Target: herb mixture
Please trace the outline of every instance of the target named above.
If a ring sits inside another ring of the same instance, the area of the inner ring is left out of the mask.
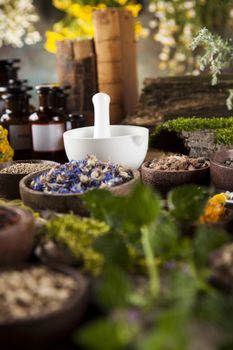
[[[133,178],[133,172],[124,168],[122,165],[116,165],[106,162],[99,161],[96,157],[92,155],[82,160],[69,162],[62,165],[58,165],[54,167],[49,171],[44,173],[41,175],[34,178],[30,184],[30,188],[37,191],[48,193],[61,193],[65,194],[74,193],[83,193],[94,188],[107,188],[117,186],[129,181]]]
[[[16,163],[8,167],[3,168],[0,172],[0,174],[28,174],[45,170],[50,168],[54,165],[52,165],[48,163],[28,163],[24,162],[22,163]]]
[[[159,171],[187,171],[205,168],[209,166],[209,162],[206,161],[205,158],[199,157],[201,158],[191,158],[187,156],[183,155],[169,155],[171,156],[166,156],[159,159],[155,159],[150,162],[149,161],[148,167],[154,170]]]
[[[58,272],[53,271],[45,267],[33,267],[29,269],[4,271],[0,275],[0,321],[8,321],[16,319],[21,319],[29,317],[37,317],[57,310],[74,294],[77,289],[77,282],[71,277]]]

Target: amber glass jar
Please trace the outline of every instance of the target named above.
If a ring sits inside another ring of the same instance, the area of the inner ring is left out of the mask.
[[[52,105],[52,93],[53,95],[52,87],[44,85],[36,87],[36,91],[39,97],[39,108],[37,111],[30,115],[29,120],[31,125],[32,137],[33,158],[38,159],[45,159],[52,160],[60,162],[64,162],[66,158],[64,150],[63,138],[63,134],[65,130],[65,121],[63,115],[54,109]]]
[[[0,119],[1,125],[8,130],[8,137],[9,141],[15,152],[14,157],[15,160],[24,159],[31,159],[31,131],[28,119],[29,115],[25,112],[24,107],[24,99],[25,91],[21,89],[12,88],[10,93],[8,93],[2,96],[5,102],[5,111]]]

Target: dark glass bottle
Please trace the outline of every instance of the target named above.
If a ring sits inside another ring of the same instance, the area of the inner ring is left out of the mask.
[[[36,91],[39,97],[39,108],[37,111],[30,115],[29,120],[31,124],[32,136],[33,154],[33,158],[38,159],[46,159],[61,162],[67,161],[64,150],[63,138],[63,134],[65,130],[65,121],[63,115],[61,114],[52,107],[52,87],[44,85],[36,87]]]
[[[4,94],[11,93],[12,88],[14,92],[15,89],[21,89],[29,90],[33,89],[29,87],[27,85],[27,80],[9,79],[5,86],[0,86],[0,115],[2,115],[5,109],[5,103],[2,97]]]
[[[17,75],[19,68],[16,64],[17,64],[21,61],[18,59],[1,59],[0,62],[0,86],[5,86],[7,85],[9,80],[12,79],[17,79]]]
[[[14,157],[15,160],[24,159],[31,159],[31,132],[27,114],[24,109],[24,96],[25,92],[20,89],[14,89],[12,88],[10,94],[9,92],[5,95],[3,95],[3,100],[4,98],[6,108],[4,113],[0,119],[1,125],[8,130],[8,137],[9,141],[15,152]]]
[[[73,129],[83,127],[87,126],[86,125],[86,115],[81,113],[69,113],[66,120],[66,129],[67,131]]]

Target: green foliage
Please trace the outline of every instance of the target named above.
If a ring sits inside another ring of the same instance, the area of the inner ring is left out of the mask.
[[[193,238],[184,236],[179,232],[178,220],[188,224],[197,221],[208,196],[208,190],[192,185],[174,189],[169,195],[168,210],[162,209],[161,201],[156,193],[152,189],[139,184],[128,197],[115,197],[110,193],[99,190],[86,193],[84,199],[94,219],[86,220],[100,220],[107,223],[110,231],[97,237],[92,243],[92,249],[103,257],[103,263],[100,276],[96,282],[95,296],[99,306],[111,314],[85,325],[76,336],[76,341],[91,350],[124,350],[128,349],[137,350],[188,350],[192,341],[192,337],[189,332],[193,320],[198,318],[222,327],[228,336],[232,331],[225,324],[232,321],[232,316],[226,313],[227,296],[221,302],[208,280],[210,273],[207,262],[209,253],[216,249],[228,241],[227,233],[214,229],[210,226],[198,226]],[[137,263],[137,259],[143,259],[146,270],[143,277],[133,274],[133,265]],[[231,344],[232,338],[228,337],[228,343]],[[136,253],[132,255],[132,248]],[[212,312],[207,312],[210,307]],[[57,225],[56,230],[61,227]]]
[[[157,220],[161,211],[161,202],[158,195],[154,193],[152,189],[141,184],[137,184],[132,192],[128,196],[122,197],[115,197],[110,193],[98,191],[91,191],[85,194],[83,198],[84,202],[91,213],[100,220],[105,220],[113,230],[118,231],[118,234],[122,234],[127,243],[134,241],[134,244],[138,244],[144,254],[149,276],[150,276],[150,290],[153,295],[157,294],[159,290],[159,281],[154,260],[154,256],[150,241],[151,227]],[[140,233],[136,237],[136,242],[135,239],[135,232]],[[101,199],[101,209],[98,207]]]
[[[206,188],[200,187],[195,186],[197,185],[185,185],[171,190],[168,196],[168,207],[172,216],[174,216],[177,220],[191,223],[197,221],[202,213],[207,201],[209,196],[209,192]]]
[[[153,223],[159,215],[161,208],[161,204],[159,196],[148,187],[146,187],[139,183],[129,195],[124,197],[117,197],[113,195],[108,191],[101,190],[95,190],[87,192],[83,197],[83,200],[89,210],[94,216],[100,220],[105,220],[108,224],[108,225],[116,230],[121,229],[122,231],[131,232],[140,231],[140,227]]]
[[[229,242],[229,237],[225,231],[223,230],[216,229],[212,227],[204,225],[199,225],[196,234],[194,241],[194,248],[195,246],[194,253],[195,251],[194,258],[195,262],[200,268],[200,266],[204,266],[207,264],[208,260],[209,253],[224,245],[225,243]]]
[[[179,231],[177,227],[176,223],[174,219],[168,212],[164,211],[160,216],[153,231],[152,229],[150,240],[155,256],[159,257],[159,258],[164,260],[168,260],[176,256],[177,252],[177,247],[179,244]]]
[[[99,303],[103,308],[108,309],[114,310],[118,308],[120,309],[129,306],[130,295],[133,290],[132,283],[131,285],[130,281],[125,271],[115,265],[110,265],[106,266],[102,274],[101,282],[98,286],[97,291],[97,296]]]
[[[99,221],[95,219],[87,218],[81,218],[71,214],[57,217],[48,222],[47,227],[48,238],[50,238],[56,242],[59,246],[67,248],[72,254],[76,258],[81,261],[84,265],[84,269],[94,274],[98,273],[103,263],[103,256],[96,251],[93,247],[93,243],[97,237],[107,234],[109,231],[109,226],[104,222]]]
[[[101,350],[116,350],[123,349],[125,341],[127,344],[128,340],[125,330],[127,329],[127,324],[123,323],[125,322],[120,323],[114,320],[98,319],[100,320],[95,321],[82,329],[75,338],[80,343],[78,344],[84,345],[86,349]]]
[[[194,38],[192,41],[191,46],[192,50],[194,50],[200,46],[204,47],[205,52],[203,56],[199,57],[198,62],[202,71],[209,67],[210,67],[210,72],[212,76],[212,85],[216,85],[218,81],[218,78],[224,69],[230,67],[233,61],[233,47],[232,40],[226,40],[222,39],[219,35],[213,34],[205,28],[202,28]],[[230,111],[233,107],[233,90],[229,90],[229,95],[227,99],[226,104]]]
[[[184,131],[209,130],[216,130],[215,137],[215,142],[222,144],[229,145],[233,144],[233,117],[223,118],[198,118],[194,117],[190,118],[181,117],[174,120],[167,121],[163,123],[156,127],[151,137],[152,144],[156,138],[162,131],[175,132],[178,134]]]
[[[123,240],[121,235],[115,232],[111,232],[107,235],[104,235],[96,239],[93,245],[94,249],[100,253],[101,254],[105,256],[105,258],[106,264],[115,265],[119,266],[123,268],[127,268],[128,267],[130,262],[129,259],[129,251],[126,245],[126,242]]]
[[[221,73],[223,69],[229,67],[233,61],[233,46],[231,40],[226,40],[222,39],[219,35],[210,33],[207,28],[202,28],[193,40],[191,46],[192,50],[194,50],[200,46],[204,46],[205,50],[205,54],[199,58],[200,69],[203,71],[206,67],[210,66],[210,70],[212,77],[212,84],[216,85],[218,81],[218,77]]]

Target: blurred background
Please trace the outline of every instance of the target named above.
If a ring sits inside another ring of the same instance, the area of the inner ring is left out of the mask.
[[[21,65],[20,78],[28,78],[31,85],[57,82],[56,63],[56,55],[50,51],[54,51],[54,43],[56,39],[71,39],[77,36],[87,38],[91,32],[88,14],[76,6],[80,4],[86,5],[92,4],[123,7],[127,7],[132,13],[135,18],[136,28],[136,33],[138,37],[137,49],[138,86],[142,87],[143,80],[147,77],[184,74],[188,72],[196,75],[200,73],[189,46],[194,36],[203,26],[226,37],[232,36],[233,10],[233,0],[227,0],[157,0],[136,2],[127,0],[89,1],[83,0],[79,1],[63,0],[18,0],[19,6],[18,11],[14,13],[15,9],[11,8],[12,0],[0,1],[0,27],[2,34],[0,34],[0,58],[21,58]],[[22,39],[21,43],[14,38],[14,36],[23,37],[27,30],[32,31],[33,35],[27,40]],[[15,20],[15,27],[7,34],[8,29],[5,22]],[[33,24],[25,24],[23,29],[19,27],[27,20]],[[77,27],[77,20],[84,22]],[[20,19],[20,7],[23,15]],[[38,35],[35,31],[40,33],[40,41]]]
[[[33,45],[24,45],[19,48],[15,48],[9,45],[3,45],[0,49],[0,59],[7,58],[17,58],[21,59],[21,63],[20,78],[25,78],[29,79],[30,86],[42,83],[52,83],[57,82],[56,62],[56,58],[55,54],[47,51],[44,47],[45,41],[46,41],[45,34],[53,25],[64,17],[64,13],[53,6],[52,0],[34,0],[33,2],[40,19],[35,25],[36,28],[41,35],[41,40],[37,43]],[[139,39],[137,43],[138,75],[139,86],[140,88],[145,77],[163,75],[167,73],[159,69],[158,51],[159,51],[151,37],[147,38]],[[144,5],[144,8],[140,15],[141,22],[146,24],[149,16]],[[36,101],[35,93],[33,93],[33,102]]]

